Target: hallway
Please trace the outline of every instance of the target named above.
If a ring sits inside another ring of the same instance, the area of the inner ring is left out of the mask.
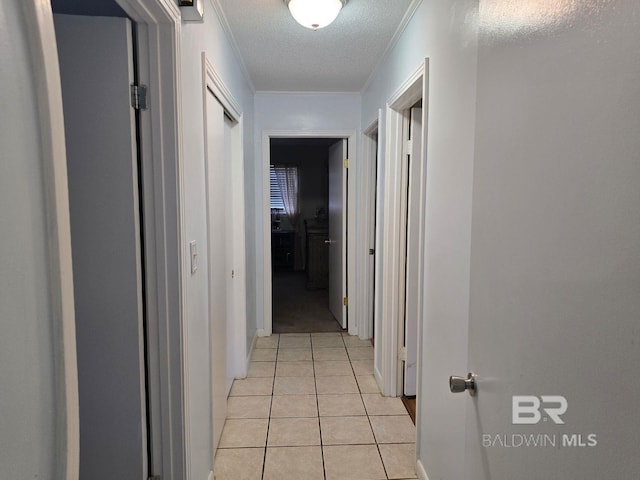
[[[414,467],[416,430],[400,399],[381,397],[373,373],[373,349],[368,341],[340,333],[313,333],[309,334],[281,334],[257,339],[247,378],[234,382],[228,402],[228,416],[215,459],[216,480],[295,480],[403,479],[416,478]]]

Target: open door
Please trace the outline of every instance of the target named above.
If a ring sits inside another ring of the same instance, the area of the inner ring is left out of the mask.
[[[416,396],[417,372],[417,354],[418,322],[420,311],[416,293],[420,287],[419,278],[421,274],[419,257],[420,241],[420,217],[421,181],[422,113],[422,108],[411,108],[410,113],[406,154],[405,163],[403,167],[404,184],[406,188],[406,225],[405,250],[404,341],[405,354],[404,367],[404,396],[411,397]]]
[[[347,217],[346,213],[347,199],[347,171],[345,161],[348,155],[346,139],[341,139],[329,148],[329,237],[326,241],[329,245],[329,309],[343,329],[347,329],[347,282],[346,268],[347,262]]]
[[[103,479],[125,478],[141,479],[148,477],[143,278],[135,112],[130,99],[131,85],[134,81],[132,24],[127,18],[116,18],[55,15],[55,24],[61,76],[66,140],[77,342],[80,418],[80,478]]]

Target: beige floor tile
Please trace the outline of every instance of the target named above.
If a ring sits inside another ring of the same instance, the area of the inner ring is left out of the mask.
[[[290,362],[278,361],[276,369],[276,376],[289,377],[310,377],[314,376],[314,369],[312,361],[298,361]]]
[[[377,443],[381,444],[386,443],[415,443],[416,439],[416,430],[414,425],[409,416],[405,414],[400,416],[371,416],[369,417]]]
[[[276,377],[274,385],[274,395],[291,395],[314,394],[316,393],[314,378],[312,377]]]
[[[354,376],[333,376],[331,377],[317,377],[316,380],[317,394],[343,394],[345,393],[354,394],[359,392]]]
[[[214,463],[214,471],[216,480],[261,480],[263,467],[264,455],[264,448],[244,448],[240,449],[221,449],[217,450]]]
[[[363,394],[362,396],[368,415],[404,415],[408,413],[401,399],[396,397],[384,397],[380,394]]]
[[[219,444],[219,448],[259,447],[264,447],[266,444],[267,430],[269,419],[228,419],[225,424]]]
[[[404,479],[417,478],[415,467],[416,463],[416,449],[415,444],[386,444],[379,446],[380,453],[389,479]]]
[[[353,371],[350,362],[346,361],[315,361],[314,364],[315,370],[315,374],[317,377],[326,376],[353,376]]]
[[[351,363],[354,371],[356,375],[373,375],[373,360],[352,360]]]
[[[278,348],[279,338],[279,334],[274,334],[267,337],[259,337],[256,339],[255,348],[260,349],[264,348],[271,349]]]
[[[311,348],[308,347],[304,348],[284,348],[280,347],[278,351],[278,361],[311,361],[312,359]]]
[[[326,477],[326,480],[382,480],[387,478],[376,445],[342,445],[340,446],[323,446]]]
[[[279,346],[281,348],[306,348],[311,347],[311,339],[309,335],[297,337],[286,336],[282,335],[280,339]]]
[[[283,333],[279,335],[281,336],[279,337],[284,338],[305,337],[309,337],[312,335],[309,333]]]
[[[233,419],[242,418],[252,418],[256,419],[261,418],[269,418],[271,406],[272,397],[268,396],[248,396],[246,397],[229,397],[227,403],[227,418]]]
[[[273,377],[275,370],[276,362],[260,362],[250,362],[247,377]]]
[[[370,347],[372,346],[370,340],[362,340],[357,336],[343,335],[343,339],[347,348]]]
[[[263,480],[324,480],[323,470],[322,449],[318,446],[312,447],[267,447]]]
[[[346,350],[344,347],[338,348],[327,348],[319,347],[313,349],[313,357],[315,361],[327,361],[329,360],[348,361],[348,358]]]
[[[328,347],[335,348],[344,348],[345,346],[341,336],[339,334],[336,336],[316,337],[312,337],[312,343],[314,348],[324,348]]]
[[[319,395],[317,399],[319,412],[320,416],[334,417],[367,415],[366,414],[360,394],[341,394],[339,395]]]
[[[270,420],[267,444],[269,447],[278,446],[309,446],[320,445],[320,436],[319,423],[317,418],[273,418]]]
[[[362,394],[373,393],[380,393],[380,389],[374,376],[372,375],[361,375],[356,377],[356,379],[359,387]]]
[[[375,440],[367,416],[353,416],[351,417],[321,417],[320,421],[322,440],[323,445],[370,444],[374,444]]]
[[[249,378],[237,380],[234,380],[230,394],[230,396],[241,396],[264,395],[271,395],[273,388],[273,378],[267,378],[262,377],[258,378]]]
[[[277,395],[272,397],[271,418],[277,418],[296,417],[300,418],[305,417],[318,417],[318,409],[316,395]]]
[[[351,347],[347,349],[350,360],[372,360],[373,362],[374,356],[374,351],[373,347],[361,347],[357,348]]]
[[[258,349],[254,349],[251,356],[251,361],[255,362],[266,361],[272,362],[276,360],[278,350],[274,348],[262,348]]]

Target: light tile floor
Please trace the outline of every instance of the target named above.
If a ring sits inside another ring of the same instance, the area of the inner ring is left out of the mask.
[[[247,379],[234,381],[228,403],[228,416],[215,458],[215,480],[364,480],[415,479],[415,428],[400,399],[381,397],[373,374],[373,349],[369,342],[342,333],[314,333],[310,334],[282,334],[258,339],[253,353]]]

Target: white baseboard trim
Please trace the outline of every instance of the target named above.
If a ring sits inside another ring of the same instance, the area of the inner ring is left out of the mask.
[[[246,378],[246,377],[248,373],[248,369],[250,364],[250,360],[256,344],[257,339],[259,335],[257,333],[253,338],[250,346],[248,350],[243,371],[244,376],[240,378]]]
[[[262,337],[269,336],[268,334],[267,336],[266,330],[262,329],[257,329],[256,334],[257,337]]]
[[[208,480],[215,480],[215,476],[213,471],[210,471],[208,476]]]
[[[421,460],[418,459],[416,463],[416,472],[420,480],[429,480],[424,467],[421,461]]]

